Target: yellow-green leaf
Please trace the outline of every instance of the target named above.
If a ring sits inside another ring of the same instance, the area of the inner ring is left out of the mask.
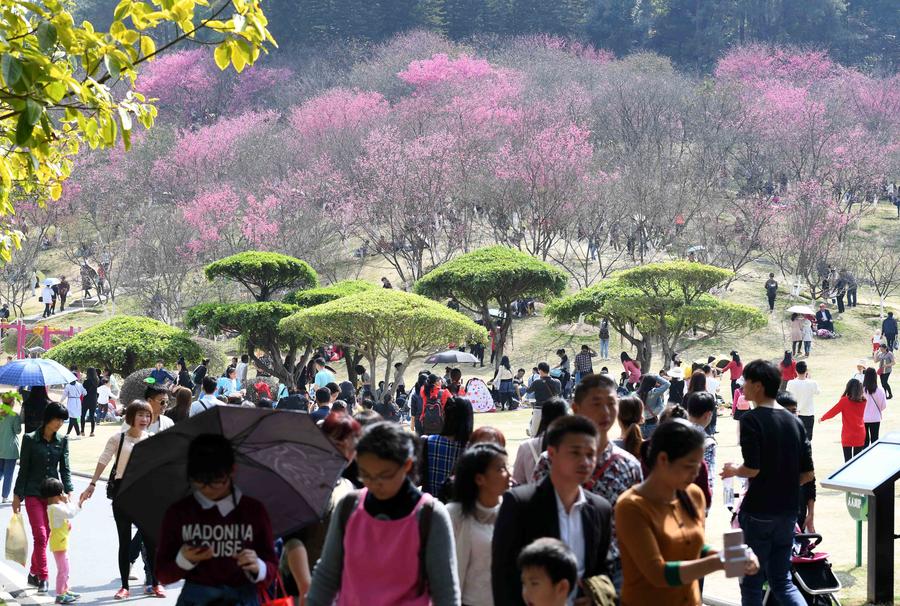
[[[232,49],[230,40],[227,40],[216,47],[214,54],[215,63],[221,70],[225,70],[228,66],[231,60]]]

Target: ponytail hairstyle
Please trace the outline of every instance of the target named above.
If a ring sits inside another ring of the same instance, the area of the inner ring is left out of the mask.
[[[645,463],[652,474],[660,453],[666,453],[670,462],[678,460],[703,447],[706,438],[705,433],[689,422],[680,418],[674,418],[659,424],[652,436]],[[697,520],[701,519],[701,514],[684,490],[676,490],[676,497],[689,516]]]
[[[739,355],[737,351],[734,350],[730,352],[732,359],[735,363],[740,364],[741,360]]]
[[[633,396],[626,396],[619,400],[617,419],[623,429],[623,448],[637,458],[641,458],[641,447],[643,440],[640,428],[643,418],[643,403],[640,398]]]
[[[787,368],[793,363],[792,352],[787,350],[784,353],[784,357],[781,363],[783,367]]]
[[[646,404],[647,398],[650,392],[656,385],[657,381],[657,377],[653,375],[644,375],[641,379],[637,391],[637,395],[642,402]]]

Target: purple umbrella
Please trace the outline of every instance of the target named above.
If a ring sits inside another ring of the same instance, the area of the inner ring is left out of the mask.
[[[228,438],[234,447],[236,459],[235,483],[245,495],[255,498],[264,504],[271,519],[274,535],[278,536],[319,520],[324,512],[334,486],[347,462],[306,413],[236,407],[221,405],[190,418],[136,445],[128,462],[115,502],[133,517],[141,531],[156,541],[163,517],[169,506],[193,492],[186,473],[188,447],[195,437],[202,434],[220,434]]]

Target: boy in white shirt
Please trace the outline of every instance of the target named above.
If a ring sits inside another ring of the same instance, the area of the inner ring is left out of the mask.
[[[798,377],[787,382],[786,390],[793,395],[798,404],[797,415],[803,424],[806,431],[806,437],[811,443],[813,435],[815,413],[813,397],[820,394],[818,383],[810,379],[806,361],[798,361],[796,368]]]

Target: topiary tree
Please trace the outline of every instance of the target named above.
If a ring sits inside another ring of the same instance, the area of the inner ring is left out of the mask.
[[[486,331],[467,317],[427,298],[393,289],[375,289],[302,310],[281,321],[280,326],[282,333],[293,334],[295,339],[310,337],[316,342],[337,342],[356,349],[363,353],[374,375],[377,361],[384,358],[384,385],[390,384],[393,363],[400,362],[404,369],[415,359],[434,349],[456,343],[473,342],[486,342]]]
[[[187,327],[194,329],[204,326],[211,334],[240,336],[252,360],[259,368],[281,380],[290,389],[294,388],[312,348],[312,342],[309,337],[295,332],[288,334],[280,330],[279,322],[301,308],[284,303],[267,301],[252,303],[206,303],[198,305],[188,310],[185,320]],[[264,356],[257,355],[259,351],[266,352]]]
[[[597,323],[605,317],[612,327],[637,348],[637,357],[644,369],[650,368],[653,344],[658,343],[662,349],[665,368],[669,366],[671,357],[690,335],[697,335],[695,342],[721,335],[758,329],[766,325],[766,317],[753,307],[720,300],[708,292],[729,280],[733,271],[693,262],[677,261],[650,264],[620,272],[599,284],[551,303],[545,312],[556,322],[573,322],[583,314],[589,322]]]
[[[242,284],[258,302],[270,301],[273,294],[281,290],[293,288],[310,288],[318,285],[318,276],[309,264],[299,259],[278,253],[254,251],[246,251],[218,260],[206,266],[204,272],[208,280],[212,281],[217,278],[221,278]]]
[[[201,350],[188,333],[158,321],[147,318],[122,315],[114,317],[84,331],[51,349],[45,356],[68,366],[73,364],[107,369],[126,377],[138,368],[151,367],[161,358],[167,364],[174,364],[181,355],[188,362],[198,362],[201,357]]]
[[[502,313],[502,319],[495,337],[495,368],[499,365],[512,324],[513,304],[519,299],[557,296],[564,291],[567,281],[566,274],[553,266],[518,250],[503,246],[489,246],[457,257],[439,266],[416,282],[413,292],[433,298],[453,298],[479,314],[486,326],[490,325],[490,305],[495,302]]]
[[[323,287],[294,291],[285,296],[283,300],[286,303],[296,305],[302,308],[310,307],[377,288],[374,284],[361,280],[344,280]]]

